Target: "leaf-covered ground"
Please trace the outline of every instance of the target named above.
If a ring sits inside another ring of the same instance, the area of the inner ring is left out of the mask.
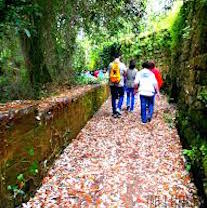
[[[122,117],[114,119],[111,115],[111,103],[109,99],[88,123],[75,140],[66,148],[64,152],[56,162],[42,182],[42,186],[37,192],[34,198],[31,198],[29,202],[23,205],[23,207],[74,208],[80,208],[84,207],[95,208],[122,208],[163,207],[197,207],[196,189],[184,167],[184,162],[182,154],[182,149],[176,129],[173,126],[173,118],[176,110],[168,104],[164,96],[157,102],[154,118],[150,123],[143,125],[140,122],[140,111],[138,102],[134,113],[130,113],[123,111]]]

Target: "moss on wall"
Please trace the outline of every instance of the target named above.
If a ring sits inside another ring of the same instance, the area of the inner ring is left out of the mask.
[[[207,95],[206,91],[207,87],[207,23],[206,19],[207,7],[207,1],[203,0],[196,1],[189,1],[185,2],[175,23],[171,31],[172,40],[171,57],[171,62],[169,82],[171,82],[170,95],[175,98],[178,104],[178,128],[182,138],[182,142],[185,148],[192,150],[192,151],[196,149],[195,158],[191,161],[195,182],[199,189],[201,195],[205,193],[207,195],[206,183],[207,175],[207,115]],[[203,200],[206,200],[205,195]]]
[[[2,126],[0,130],[0,141],[1,147],[7,147],[5,148],[0,148],[0,207],[4,208],[15,207],[19,206],[22,202],[27,201],[30,197],[40,185],[43,177],[55,159],[63,150],[77,135],[87,122],[94,114],[106,99],[108,98],[109,92],[107,85],[101,86],[97,85],[80,96],[72,98],[68,103],[64,103],[64,99],[59,103],[53,104],[59,106],[55,110],[51,110],[52,116],[48,117],[48,112],[42,114],[41,121],[35,120],[37,108],[31,109],[31,113],[21,115],[21,117]]]

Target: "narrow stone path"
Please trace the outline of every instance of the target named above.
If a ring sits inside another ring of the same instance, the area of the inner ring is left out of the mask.
[[[85,207],[94,208],[115,208],[174,207],[198,207],[196,189],[184,167],[184,162],[182,154],[182,149],[177,132],[173,124],[173,118],[175,113],[175,109],[167,103],[166,99],[164,96],[157,102],[154,119],[146,125],[140,124],[139,103],[136,104],[136,108],[134,113],[129,113],[125,111],[120,119],[114,119],[111,115],[111,104],[109,99],[88,123],[75,140],[68,146],[42,181],[42,186],[28,203],[22,205],[23,207],[74,208],[81,208]]]

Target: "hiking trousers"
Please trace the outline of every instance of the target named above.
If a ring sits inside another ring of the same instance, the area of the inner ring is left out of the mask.
[[[116,111],[118,107],[119,110],[121,110],[123,102],[124,96],[124,87],[112,86],[110,86],[111,92],[112,106],[113,114],[115,114],[118,112]],[[118,100],[118,105],[117,102],[117,98]]]
[[[148,96],[140,95],[141,107],[141,118],[143,123],[147,123],[148,119],[151,120],[153,115],[154,109],[154,105],[155,95],[152,96]]]
[[[126,93],[127,91],[127,107],[130,107],[130,111],[133,111],[134,109],[134,100],[135,102],[134,88],[127,88]]]

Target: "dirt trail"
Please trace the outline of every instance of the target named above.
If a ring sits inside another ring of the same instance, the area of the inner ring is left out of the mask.
[[[122,117],[114,119],[111,115],[111,105],[110,98],[81,131],[76,139],[66,148],[64,152],[56,162],[42,182],[42,186],[28,203],[22,206],[27,207],[79,208],[85,207],[94,208],[115,207],[119,208],[166,207],[197,207],[197,202],[196,189],[184,167],[184,163],[182,153],[182,149],[176,129],[173,125],[173,119],[175,112],[174,107],[168,104],[164,95],[157,103],[154,118],[150,123],[143,125],[140,122],[140,111],[139,103],[136,104],[135,113],[129,113],[124,111]]]

